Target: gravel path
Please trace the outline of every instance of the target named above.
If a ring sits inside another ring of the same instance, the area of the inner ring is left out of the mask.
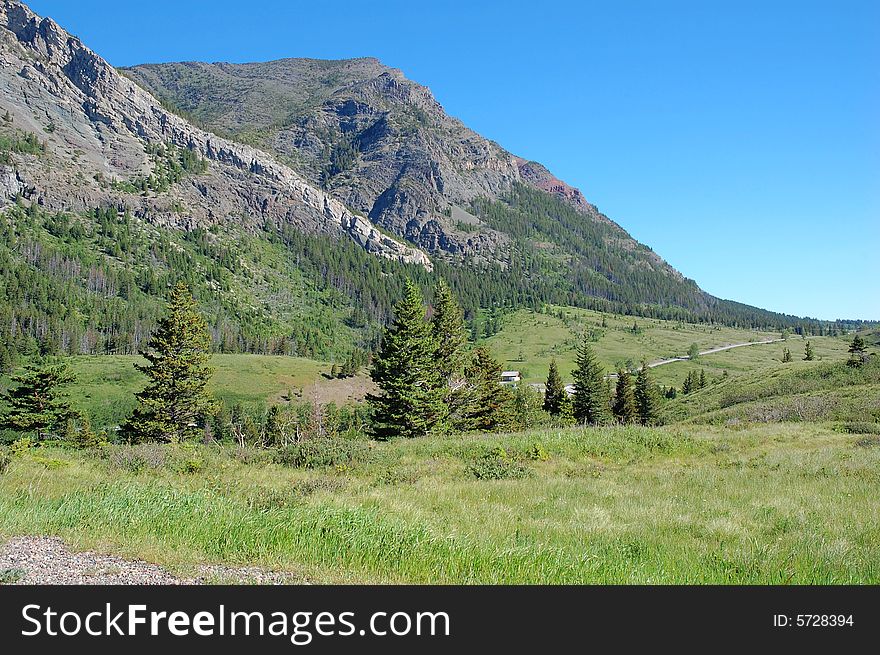
[[[58,537],[13,537],[0,546],[0,584],[32,584],[97,585],[101,584],[144,585],[243,584],[281,584],[308,583],[305,579],[290,574],[270,571],[256,567],[231,567],[215,565],[199,566],[198,575],[192,578],[177,577],[155,564],[87,551],[79,552],[73,551]]]

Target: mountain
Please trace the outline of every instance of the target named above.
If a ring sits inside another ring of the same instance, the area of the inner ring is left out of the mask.
[[[5,299],[0,305],[4,347],[17,351],[132,352],[150,330],[165,289],[173,280],[186,280],[211,316],[217,347],[334,357],[355,347],[370,348],[406,276],[428,287],[438,274],[449,280],[474,322],[482,309],[555,303],[652,316],[766,326],[796,326],[801,320],[712,297],[683,276],[539,164],[514,156],[446,114],[429,90],[373,59],[322,61],[297,59],[259,64],[165,64],[117,70],[49,18],[42,18],[15,0],[0,0],[0,261]]]

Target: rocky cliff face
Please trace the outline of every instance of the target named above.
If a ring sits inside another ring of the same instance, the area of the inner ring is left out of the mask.
[[[1,128],[11,135],[36,133],[43,143],[43,153],[16,153],[0,169],[0,203],[11,201],[17,195],[51,209],[81,210],[110,202],[127,206],[149,221],[186,230],[232,220],[254,229],[266,224],[292,224],[308,231],[350,235],[367,250],[381,256],[432,267],[426,253],[380,231],[325,190],[316,187],[278,159],[258,149],[217,136],[164,109],[155,97],[121,74],[49,18],[39,18],[24,5],[13,0],[1,0],[0,13],[0,114],[4,114]],[[153,173],[154,164],[144,147],[150,144],[170,144],[195,152],[210,162],[206,172],[182,179],[165,192],[126,193],[121,182]]]
[[[250,140],[290,163],[313,184],[327,190],[378,225],[435,255],[454,259],[469,258],[503,263],[511,235],[499,225],[489,226],[469,212],[473,199],[500,199],[517,184],[524,184],[560,198],[583,214],[583,220],[615,227],[614,247],[638,248],[638,243],[590,204],[579,190],[554,177],[543,165],[515,156],[447,114],[428,88],[405,78],[401,72],[372,59],[329,61],[288,59],[264,63],[240,64],[177,63],[136,66],[123,72],[180,111],[236,139]],[[678,277],[677,272],[651,252],[646,254],[645,264],[662,275]]]

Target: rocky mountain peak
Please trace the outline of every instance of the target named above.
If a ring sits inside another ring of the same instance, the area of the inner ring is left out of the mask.
[[[3,69],[0,78],[3,102],[15,124],[37,134],[47,133],[45,157],[17,161],[14,170],[21,187],[30,189],[31,200],[51,208],[78,210],[104,203],[132,206],[136,213],[152,221],[185,229],[231,220],[255,227],[268,223],[292,223],[307,231],[343,232],[377,255],[432,267],[428,255],[380,231],[327,192],[311,185],[290,168],[262,150],[217,136],[166,110],[155,97],[125,77],[50,19],[37,16],[27,6],[13,0],[3,0],[0,5]],[[165,194],[124,194],[116,184],[138,174],[150,175],[151,163],[144,146],[152,144],[169,144],[196,153],[212,162],[205,174],[182,182]],[[187,207],[183,216],[171,206]]]

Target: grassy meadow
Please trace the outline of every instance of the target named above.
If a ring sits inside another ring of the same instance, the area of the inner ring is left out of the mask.
[[[563,380],[571,382],[571,372],[575,367],[576,351],[584,333],[591,330],[595,340],[591,344],[600,360],[611,373],[617,366],[631,362],[637,365],[643,357],[650,362],[686,355],[691,344],[696,343],[701,351],[730,344],[756,342],[781,338],[781,333],[615,315],[568,307],[552,309],[547,313],[520,310],[503,317],[501,331],[483,341],[507,368],[521,370],[526,382],[545,382],[551,358],[556,358]],[[705,355],[694,361],[676,362],[652,369],[653,380],[666,385],[680,386],[690,369],[706,369],[707,375],[719,376],[726,370],[730,376],[781,366],[782,350],[787,346],[792,352],[797,367],[803,355],[804,339],[795,335],[785,342],[753,345]],[[817,361],[825,359],[845,359],[848,343],[846,338],[810,337]],[[603,317],[607,327],[602,327]]]
[[[204,562],[257,565],[289,571],[319,582],[503,583],[880,583],[880,436],[836,432],[828,425],[784,424],[744,428],[700,427],[563,429],[516,434],[331,444],[304,457],[215,446],[110,446],[97,453],[45,447],[16,455],[0,479],[0,537],[24,534],[57,534],[76,546],[152,560],[183,574]]]
[[[209,387],[213,395],[229,404],[241,403],[246,405],[283,402],[290,392],[306,401],[311,401],[317,392],[319,401],[341,404],[362,399],[365,392],[372,386],[365,372],[352,379],[328,379],[332,364],[309,359],[283,356],[240,354],[218,354],[211,357],[211,365],[215,370]],[[88,414],[96,427],[106,427],[118,425],[130,414],[135,405],[134,393],[143,388],[147,378],[133,367],[135,363],[147,363],[141,357],[133,355],[70,356],[67,360],[77,379],[66,390],[75,408]]]

